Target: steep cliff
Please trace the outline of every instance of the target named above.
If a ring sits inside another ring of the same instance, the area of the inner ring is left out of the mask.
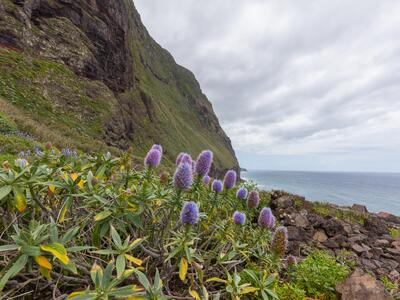
[[[229,139],[221,128],[210,103],[191,72],[176,64],[172,56],[152,39],[143,24],[132,0],[0,0],[0,98],[0,111],[16,123],[20,130],[28,133],[40,140],[52,139],[60,146],[67,145],[89,150],[111,147],[124,150],[132,146],[140,156],[154,142],[163,144],[168,158],[172,160],[178,152],[188,148],[194,155],[204,148],[212,149],[216,155],[216,165],[217,169],[238,168],[238,163]]]

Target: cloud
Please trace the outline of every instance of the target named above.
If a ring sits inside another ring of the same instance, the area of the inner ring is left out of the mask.
[[[152,36],[173,54],[177,61],[193,71],[211,102],[234,146],[240,153],[255,153],[266,155],[333,155],[354,157],[361,156],[382,157],[399,154],[400,140],[400,55],[400,2],[395,0],[383,1],[302,1],[222,0],[218,1],[170,0],[135,0],[136,6]]]

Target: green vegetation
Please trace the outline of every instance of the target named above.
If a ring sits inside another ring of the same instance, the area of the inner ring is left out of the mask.
[[[5,133],[4,130],[16,130],[17,127],[43,141],[50,139],[60,147],[66,144],[85,150],[106,149],[105,143],[101,141],[103,133],[104,124],[113,108],[116,102],[109,90],[100,82],[80,78],[64,65],[60,63],[28,56],[28,55],[0,48],[0,133]]]
[[[398,281],[393,281],[388,278],[385,276],[384,276],[380,278],[380,279],[385,288],[387,289],[394,298],[394,299],[398,299],[400,296],[400,286]]]
[[[362,225],[365,221],[366,216],[364,214],[351,210],[347,210],[336,208],[331,204],[327,203],[319,202],[314,202],[313,204],[313,208],[314,212],[322,216],[333,216],[341,220],[342,220],[355,224],[357,223]]]
[[[322,251],[316,251],[309,254],[305,260],[297,267],[292,275],[294,282],[298,288],[305,290],[308,296],[317,297],[325,299],[336,299],[335,290],[335,286],[349,275],[350,269],[347,265],[341,264],[333,257]]]
[[[17,125],[13,121],[8,118],[3,114],[0,111],[0,134],[12,134],[17,132],[18,130]]]
[[[400,229],[398,228],[391,227],[390,229],[389,227],[389,233],[391,236],[391,237],[395,239],[400,237]]]
[[[337,263],[335,259],[324,253],[316,252],[296,267],[292,268],[289,276],[280,277],[285,257],[280,257],[271,242],[273,231],[252,222],[262,208],[248,209],[244,201],[236,198],[236,188],[216,194],[197,177],[189,191],[179,191],[174,188],[172,178],[158,175],[158,169],[146,168],[139,170],[133,168],[132,156],[128,154],[116,158],[111,155],[63,154],[47,145],[45,149],[28,156],[28,161],[21,159],[2,164],[0,171],[0,207],[2,214],[0,221],[2,244],[0,251],[3,255],[0,274],[0,296],[7,298],[26,293],[33,297],[45,299],[54,293],[58,295],[69,294],[69,299],[162,299],[191,296],[195,299],[275,299],[301,299],[305,296],[330,296],[333,285],[347,275],[348,268]],[[182,206],[189,200],[194,201],[200,208],[199,220],[193,225],[183,225],[181,215]],[[246,212],[247,220],[243,226],[233,223],[232,216],[235,210]],[[262,194],[262,204],[269,202]],[[253,184],[248,189],[256,188]]]

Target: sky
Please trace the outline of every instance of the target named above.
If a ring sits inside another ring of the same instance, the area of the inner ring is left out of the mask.
[[[177,62],[192,71],[212,104],[224,130],[230,137],[241,166],[250,169],[339,171],[363,171],[400,172],[400,0],[309,1],[261,0],[134,0],[135,5],[152,37],[172,54]]]

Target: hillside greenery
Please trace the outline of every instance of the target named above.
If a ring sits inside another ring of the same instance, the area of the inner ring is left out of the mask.
[[[158,167],[138,167],[129,152],[117,158],[109,154],[88,154],[67,150],[59,151],[47,143],[46,147],[33,149],[2,163],[0,171],[0,233],[2,257],[0,261],[0,297],[9,298],[23,295],[27,299],[62,299],[67,294],[70,299],[302,299],[306,296],[328,299],[334,299],[332,291],[336,283],[345,278],[350,269],[325,253],[317,252],[298,265],[294,257],[287,258],[284,252],[287,241],[273,242],[279,222],[269,229],[256,222],[261,209],[268,206],[269,200],[267,193],[261,193],[260,206],[249,210],[245,201],[236,197],[237,188],[245,187],[250,191],[258,188],[252,183],[239,183],[232,189],[225,189],[218,193],[196,176],[190,189],[184,191],[177,189],[172,176]],[[189,200],[199,206],[198,221],[185,225],[181,210]],[[242,226],[231,218],[235,211],[244,212],[247,218]]]

